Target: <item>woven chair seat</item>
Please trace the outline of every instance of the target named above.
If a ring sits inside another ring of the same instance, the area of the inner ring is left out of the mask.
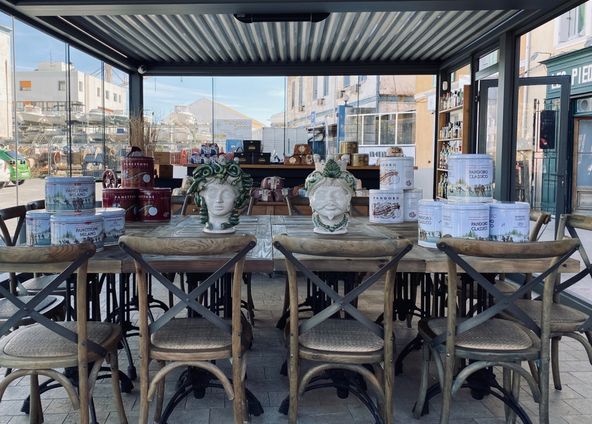
[[[303,334],[299,335],[299,342],[301,346],[308,349],[334,353],[357,354],[373,354],[381,351],[384,346],[384,341],[359,322],[355,320],[330,319],[325,321]]]
[[[551,332],[564,332],[577,331],[580,327],[587,319],[588,315],[568,306],[554,303],[551,305],[550,322]],[[542,302],[530,300],[518,300],[514,303],[521,308],[537,325],[540,325]]]
[[[517,284],[504,280],[500,280],[496,279],[495,282],[495,287],[501,292],[505,294],[510,294],[515,292],[519,287]]]
[[[34,324],[27,326],[21,327],[0,340],[0,366],[17,368],[34,369],[55,368],[61,366],[77,366],[77,345],[39,324]],[[87,325],[88,338],[94,342],[105,347],[108,351],[119,339],[122,329],[117,325],[103,322],[89,321]],[[58,324],[72,331],[76,332],[76,322],[60,322]],[[89,349],[89,363],[101,357]]]
[[[512,321],[501,319],[490,319],[482,324],[461,334],[457,334],[456,345],[459,348],[464,349],[495,352],[511,352],[522,351],[534,348],[538,348],[538,339],[534,333],[517,323]],[[422,320],[419,324],[420,331],[428,338],[433,338],[446,331],[447,323],[447,318],[437,318],[439,319]],[[459,318],[458,323],[465,321]]]
[[[60,306],[63,302],[64,298],[60,296],[49,296],[42,300],[35,308],[36,311],[43,314],[48,312]],[[17,312],[21,309],[8,300],[3,297],[0,301],[0,322],[2,322],[13,316]],[[34,296],[19,296],[18,298],[24,303],[29,302]]]
[[[40,291],[46,287],[55,279],[57,275],[43,275],[41,276],[32,278],[27,280],[22,283],[22,286],[30,293],[34,294]],[[64,280],[58,287],[53,293],[65,294],[66,290],[66,283]]]
[[[227,350],[231,350],[231,334],[224,331],[205,319],[201,318],[177,318],[168,322],[151,336],[151,340],[153,349],[174,351],[179,352],[212,351]]]

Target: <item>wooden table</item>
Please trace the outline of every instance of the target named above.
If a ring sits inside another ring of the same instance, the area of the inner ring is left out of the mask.
[[[322,235],[314,233],[310,217],[288,216],[272,216],[271,220],[272,234],[287,234],[291,236],[325,239],[367,239],[374,240],[384,238],[406,238],[414,242],[413,249],[402,259],[398,267],[398,272],[427,273],[447,273],[448,269],[447,256],[437,249],[427,248],[417,245],[417,223],[391,224],[387,225],[370,223],[367,218],[351,218],[347,235]],[[386,260],[361,260],[357,258],[342,259],[330,258],[316,258],[297,255],[297,257],[311,269],[318,271],[371,271],[381,265]],[[546,261],[537,260],[519,261],[502,261],[495,259],[472,259],[468,261],[479,271],[486,273],[535,273],[547,268]],[[579,271],[579,261],[571,258],[560,268],[559,272],[570,273]],[[273,254],[274,270],[285,270],[285,262],[281,253],[274,248]]]
[[[289,235],[318,238],[355,239],[407,238],[417,243],[417,225],[413,223],[382,225],[370,223],[367,218],[351,218],[347,235],[320,235],[313,232],[311,217],[305,216],[241,216],[236,234],[254,234],[257,238],[257,246],[247,255],[244,272],[263,272],[268,273],[285,269],[284,257],[272,246],[272,235],[285,233]],[[171,222],[154,224],[138,223],[126,223],[126,234],[162,237],[229,237],[229,235],[215,235],[203,233],[199,216],[174,216]],[[447,259],[445,254],[436,249],[425,248],[414,244],[413,248],[402,260],[398,268],[400,272],[433,273],[447,273]],[[104,250],[97,253],[89,262],[89,273],[129,273],[134,271],[133,261],[117,246],[106,246]],[[164,272],[207,272],[217,269],[225,258],[218,257],[210,258],[201,257],[195,258],[168,258],[165,262],[154,255],[148,260]],[[356,271],[376,269],[385,260],[361,261],[357,258],[344,259],[324,258],[305,258],[303,259],[313,270],[324,271]],[[513,273],[539,272],[543,267],[541,261],[532,260],[518,262],[480,259],[474,264],[480,272]],[[19,272],[60,272],[63,268],[63,264],[24,264]],[[560,272],[579,272],[579,261],[571,259],[561,267]]]

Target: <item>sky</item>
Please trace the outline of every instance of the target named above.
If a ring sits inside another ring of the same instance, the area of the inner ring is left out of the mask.
[[[213,99],[269,126],[271,115],[283,111],[285,102],[284,94],[285,78],[280,77],[146,77],[144,83],[144,102],[145,112],[154,114],[156,120],[162,119],[174,110],[174,105],[187,105],[203,97]],[[66,44],[14,19],[15,62],[17,71],[35,70],[39,62],[58,61],[66,62]],[[70,61],[78,70],[100,76],[102,62],[74,48],[70,48]],[[113,69],[113,83],[126,83],[126,73]],[[0,11],[0,25],[12,28],[12,18]]]

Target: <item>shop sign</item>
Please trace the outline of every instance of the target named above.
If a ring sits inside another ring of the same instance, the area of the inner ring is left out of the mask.
[[[542,62],[547,68],[547,75],[552,76],[571,75],[571,88],[570,92],[572,96],[579,95],[592,92],[592,46],[575,51],[555,56]],[[553,98],[560,97],[560,85],[555,84],[547,87],[547,98]]]

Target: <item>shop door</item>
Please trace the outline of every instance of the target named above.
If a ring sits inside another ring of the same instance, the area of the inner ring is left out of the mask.
[[[573,204],[573,208],[575,212],[588,215],[592,214],[592,117],[581,118],[574,118],[574,151],[573,170],[574,180],[573,185],[574,189]]]
[[[567,159],[571,144],[568,139],[568,116],[570,81],[570,76],[549,76],[543,77],[519,78],[517,87],[516,100],[514,107],[515,137],[511,145],[515,147],[515,171],[512,176],[514,189],[513,200],[529,202],[532,208],[555,214],[568,212],[569,182]],[[484,80],[480,82],[478,118],[478,152],[491,154],[495,159],[495,151],[499,147],[496,135],[497,123],[497,80]],[[547,96],[549,92],[558,93],[552,97]],[[509,149],[510,143],[504,143]]]

